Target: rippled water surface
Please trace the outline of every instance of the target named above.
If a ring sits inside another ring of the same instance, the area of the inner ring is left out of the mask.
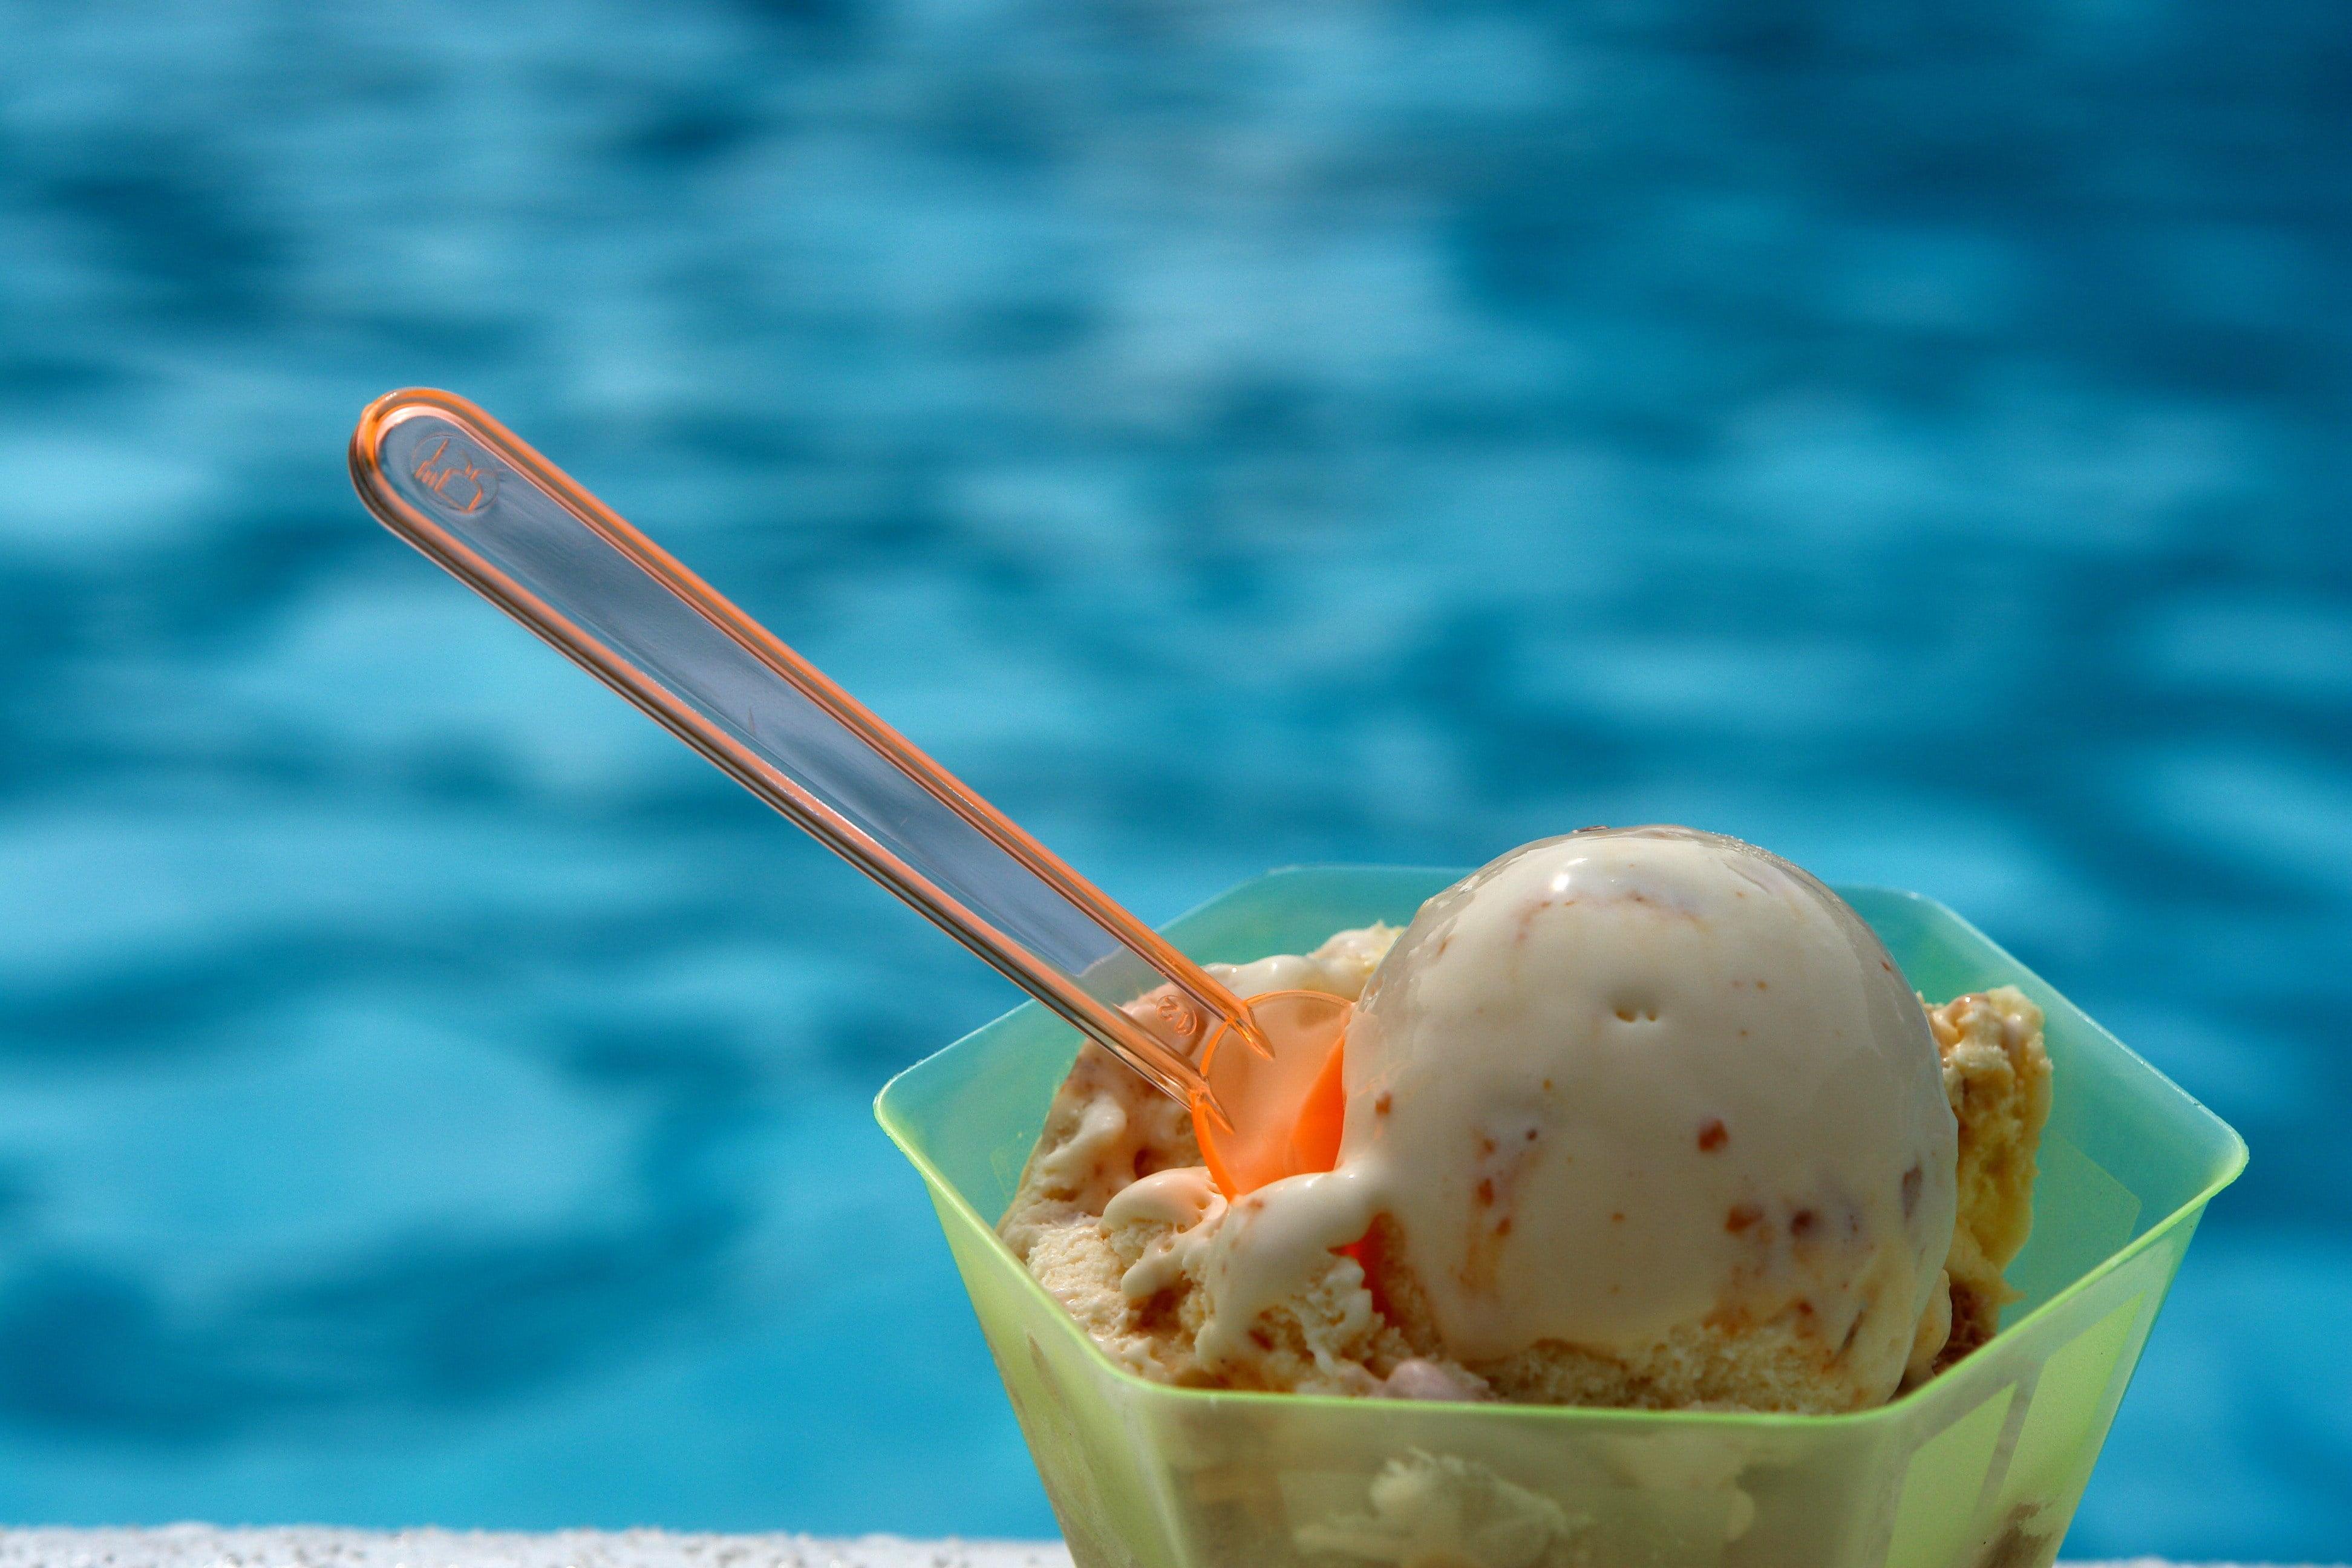
[[[2285,1559],[2341,1553],[2352,1444],[2344,974],[2352,972],[2352,31],[2334,0],[2214,8],[2095,0],[1957,7],[1728,0],[1572,6],[1164,3],[51,5],[0,9],[0,1510],[7,1521],[299,1520],[1045,1532],[1051,1521],[919,1189],[867,1116],[886,1075],[1010,1005],[1009,988],[364,521],[343,483],[341,443],[366,397],[415,381],[477,395],[1143,913],[1160,919],[1267,866],[1310,859],[1459,863],[1592,820],[1681,819],[1759,839],[1832,878],[1913,886],[1966,912],[2247,1132],[2255,1163],[2208,1221],[2115,1432],[2072,1550]]]

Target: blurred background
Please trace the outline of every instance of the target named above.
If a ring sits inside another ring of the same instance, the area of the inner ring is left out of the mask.
[[[1585,822],[1675,819],[1756,838],[1832,879],[1910,886],[1954,904],[2246,1132],[2254,1164],[2206,1222],[2084,1506],[2069,1552],[2284,1559],[2338,1554],[2352,1453],[2352,1185],[2342,1177],[2352,895],[2352,23],[2336,2],[1613,0],[1572,7],[1326,0],[672,0],[663,5],[0,3],[0,1521],[572,1524],[1047,1534],[1052,1521],[919,1187],[868,1117],[886,1076],[1012,1005],[1010,987],[373,525],[348,492],[342,444],[369,396],[413,382],[474,395],[1144,915],[1160,920],[1271,865],[1319,860],[1464,864]]]

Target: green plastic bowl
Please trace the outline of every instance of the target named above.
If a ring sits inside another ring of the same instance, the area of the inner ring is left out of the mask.
[[[1444,1568],[1640,1564],[1654,1568],[2039,1568],[2053,1562],[2141,1349],[2207,1202],[2243,1169],[2246,1148],[2234,1131],[1965,921],[1932,900],[1897,890],[1840,889],[1885,942],[1914,985],[1935,1001],[2000,984],[2016,984],[2044,1009],[2057,1088],[2042,1152],[2033,1232],[2009,1277],[2022,1292],[1994,1339],[1945,1375],[1877,1410],[1834,1416],[1638,1412],[1345,1399],[1179,1389],[1145,1382],[1113,1364],[994,1235],[1078,1037],[1035,1005],[1023,1006],[897,1077],[877,1100],[877,1120],[922,1175],[1071,1551],[1079,1568],[1337,1568],[1352,1563]],[[1172,924],[1168,934],[1196,959],[1233,962],[1310,950],[1335,931],[1382,920],[1400,925],[1458,872],[1422,868],[1318,868],[1281,870],[1244,884]]]

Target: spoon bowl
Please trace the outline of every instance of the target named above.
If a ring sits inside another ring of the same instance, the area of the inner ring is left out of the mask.
[[[1246,1004],[1262,1039],[1254,1043],[1236,1029],[1220,1028],[1208,1042],[1202,1061],[1202,1073],[1234,1121],[1227,1129],[1196,1110],[1194,1128],[1210,1175],[1229,1200],[1290,1175],[1329,1171],[1337,1163],[1346,1101],[1342,1079],[1345,1034],[1354,1008],[1347,1000],[1312,990],[1286,990],[1254,995]]]

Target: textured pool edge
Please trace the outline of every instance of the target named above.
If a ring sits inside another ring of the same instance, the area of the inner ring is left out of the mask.
[[[708,1534],[645,1530],[621,1531],[478,1532],[439,1530],[369,1531],[323,1527],[233,1528],[183,1523],[163,1528],[0,1528],[0,1568],[1069,1568],[1070,1556],[1058,1542],[917,1541],[884,1535],[835,1540],[790,1534]],[[2062,1568],[2189,1568],[2149,1558],[2096,1563],[2075,1562]]]
[[[802,1535],[684,1533],[656,1530],[489,1532],[424,1529],[373,1531],[324,1527],[230,1528],[182,1524],[152,1528],[0,1528],[0,1568],[1070,1568],[1070,1555],[1058,1542],[914,1541],[889,1536],[827,1540]]]

